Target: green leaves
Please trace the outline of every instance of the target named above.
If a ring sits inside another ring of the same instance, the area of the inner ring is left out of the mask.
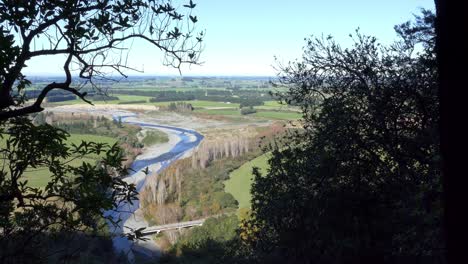
[[[136,187],[123,181],[120,177],[125,174],[125,169],[121,165],[123,158],[122,150],[115,144],[111,146],[97,142],[87,142],[83,141],[78,145],[67,146],[66,141],[69,136],[66,132],[46,124],[37,126],[33,125],[28,118],[15,118],[3,125],[6,133],[4,137],[5,142],[0,152],[2,156],[8,160],[6,165],[0,171],[0,211],[5,217],[0,220],[0,241],[16,239],[21,243],[22,239],[26,239],[31,242],[39,242],[41,235],[45,232],[50,235],[63,232],[79,233],[96,229],[98,219],[108,218],[110,222],[115,222],[112,217],[103,215],[105,210],[112,210],[122,203],[132,203],[137,197]],[[42,188],[32,188],[28,186],[28,182],[23,173],[31,168],[39,168],[48,167],[51,174],[50,181]],[[88,162],[82,162],[78,165],[72,165],[69,160],[77,160],[91,156],[96,160],[95,164]],[[22,246],[27,247],[34,246],[25,242]],[[32,238],[27,239],[30,234]]]

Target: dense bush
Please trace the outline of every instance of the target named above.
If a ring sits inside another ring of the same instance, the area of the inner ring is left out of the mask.
[[[423,10],[423,16],[395,28],[400,37],[399,41],[390,47],[380,47],[375,38],[356,33],[351,49],[343,49],[331,37],[309,39],[304,50],[304,61],[291,63],[281,70],[280,83],[291,88],[283,95],[285,100],[298,102],[303,111],[305,132],[291,136],[288,146],[274,148],[269,162],[270,170],[263,176],[255,169],[255,179],[252,188],[252,220],[244,222],[247,240],[265,263],[444,263],[445,246],[442,225],[442,194],[439,125],[439,106],[434,29],[435,15]],[[316,109],[317,100],[321,108]]]
[[[242,115],[246,115],[255,113],[257,112],[256,109],[255,109],[251,106],[249,107],[247,107],[241,108],[240,112]]]
[[[196,263],[212,264],[219,263],[251,263],[239,253],[242,246],[237,234],[236,230],[239,222],[236,215],[222,216],[218,218],[210,218],[206,220],[202,226],[191,229],[178,240],[176,244],[172,246],[170,250],[161,257],[160,263],[185,263],[189,264]]]
[[[155,95],[154,97],[149,99],[150,102],[158,102],[179,101],[186,101],[195,100],[196,98],[194,94],[192,93],[181,92],[175,91],[166,91],[168,92],[153,92],[153,96],[156,93],[156,97]]]
[[[155,144],[164,143],[169,141],[168,135],[165,133],[161,131],[157,130],[147,130],[145,136],[142,140],[142,143],[146,146],[147,146]]]
[[[258,106],[264,105],[264,101],[262,99],[258,98],[241,98],[240,101],[240,106],[241,108],[245,107],[249,107]]]
[[[189,112],[193,111],[194,108],[193,107],[190,103],[182,102],[172,102],[166,107],[162,107],[162,109],[167,109],[168,111],[181,112]]]

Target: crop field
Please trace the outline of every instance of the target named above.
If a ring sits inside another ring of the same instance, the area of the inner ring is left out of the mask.
[[[239,208],[250,208],[251,204],[251,194],[250,192],[253,181],[253,176],[252,171],[253,167],[258,167],[263,174],[267,172],[268,164],[269,153],[266,153],[244,164],[237,169],[231,172],[229,180],[224,182],[225,186],[225,191],[232,194],[239,203]]]

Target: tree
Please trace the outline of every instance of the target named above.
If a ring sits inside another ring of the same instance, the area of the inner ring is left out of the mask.
[[[217,218],[212,217],[205,220],[203,226],[197,227],[187,230],[170,249],[167,253],[163,254],[160,260],[160,263],[247,263],[253,262],[245,256],[239,239],[236,233],[236,229],[238,225],[238,219],[236,215],[227,216],[225,215]]]
[[[165,53],[164,64],[180,68],[182,63],[195,64],[199,57],[204,32],[195,34],[194,25],[198,20],[191,12],[196,5],[192,1],[182,6],[189,12],[184,16],[168,1],[138,0],[122,0],[116,1],[104,0],[92,1],[88,0],[66,1],[18,1],[8,0],[0,2],[0,42],[2,52],[0,56],[0,121],[8,118],[43,111],[41,104],[48,93],[54,90],[68,91],[89,103],[84,92],[73,82],[70,70],[72,63],[77,64],[80,81],[88,82],[96,88],[95,81],[104,78],[107,70],[113,71],[125,76],[124,70],[132,68],[126,64],[126,45],[135,40],[146,41]],[[59,83],[53,82],[43,87],[33,104],[25,106],[25,90],[31,83],[22,72],[28,61],[34,58],[48,55],[64,55],[64,68],[65,80]],[[36,47],[36,42],[45,44],[42,48]],[[116,58],[113,54],[121,54]]]
[[[47,261],[47,257],[66,247],[64,254],[71,250],[63,240],[70,234],[78,234],[82,236],[97,235],[107,223],[119,224],[119,220],[104,212],[117,209],[121,204],[131,202],[136,199],[136,187],[121,180],[127,170],[122,166],[123,152],[118,146],[92,142],[83,142],[78,145],[67,144],[68,133],[44,123],[36,125],[31,122],[33,114],[43,111],[42,103],[47,95],[55,90],[74,95],[89,103],[83,89],[89,84],[100,92],[97,82],[106,78],[106,74],[113,71],[126,77],[124,70],[133,70],[125,61],[126,44],[138,39],[149,43],[165,53],[164,64],[179,68],[184,63],[192,64],[197,63],[204,33],[194,34],[194,26],[198,18],[191,13],[196,4],[191,1],[181,7],[189,12],[183,16],[170,1],[134,0],[112,1],[108,0],[44,1],[8,1],[0,1],[0,155],[1,159],[0,180],[0,242],[2,246],[0,253],[0,263]],[[64,81],[50,83],[40,88],[35,101],[31,104],[26,102],[31,83],[22,72],[31,59],[49,55],[63,55]],[[50,174],[50,181],[42,188],[32,188],[27,180],[38,176],[41,170]],[[72,63],[79,72],[78,78],[72,77]],[[91,163],[86,159],[80,162],[85,156],[95,161]],[[36,48],[36,43],[45,44],[40,48]],[[47,248],[55,243],[59,248]],[[128,238],[139,236],[132,234]]]
[[[65,132],[46,124],[35,126],[25,117],[17,117],[3,123],[0,131],[2,146],[0,151],[2,166],[0,173],[0,241],[4,246],[0,254],[0,262],[9,263],[14,260],[18,263],[41,259],[46,255],[54,255],[49,252],[43,252],[45,245],[53,243],[59,235],[67,236],[72,233],[87,234],[95,234],[101,230],[105,224],[104,219],[118,225],[118,220],[103,214],[105,210],[113,210],[123,203],[132,202],[136,197],[136,190],[134,184],[128,184],[116,175],[124,175],[126,168],[122,167],[123,153],[117,145],[110,146],[102,143],[86,142],[69,146],[65,142],[69,135]],[[50,172],[50,181],[42,188],[33,188],[28,183],[28,179],[39,177],[40,170]],[[72,161],[92,156],[103,155],[95,165],[85,161],[73,166]],[[24,176],[29,172],[30,178]]]
[[[442,262],[445,246],[442,234],[441,175],[440,168],[438,95],[434,43],[434,14],[424,10],[415,20],[395,27],[400,40],[389,46],[381,46],[374,38],[357,33],[352,36],[353,47],[344,49],[330,37],[308,39],[302,60],[282,66],[278,84],[289,87],[289,91],[278,95],[287,102],[295,102],[302,107],[304,130],[291,135],[289,145],[273,149],[269,171],[263,176],[255,169],[255,179],[252,190],[252,215],[250,220],[244,222],[244,234],[252,234],[243,238],[253,246],[261,259],[274,262],[323,263],[358,263],[372,260],[376,263],[403,261],[405,256],[423,258],[427,262]]]

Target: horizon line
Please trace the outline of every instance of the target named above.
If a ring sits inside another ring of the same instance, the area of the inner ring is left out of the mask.
[[[275,75],[250,75],[234,74],[230,75],[226,74],[212,74],[200,75],[196,74],[192,75],[166,74],[168,75],[148,74],[149,75],[144,74],[146,75],[132,75],[122,76],[108,77],[111,78],[119,78],[124,79],[136,77],[182,77],[180,78],[189,77],[262,77],[264,78],[269,77],[273,78],[278,76]],[[39,73],[41,74],[27,74],[26,77],[66,77],[63,75],[61,75],[57,73],[43,74]],[[81,78],[77,75],[72,75],[72,78]]]

